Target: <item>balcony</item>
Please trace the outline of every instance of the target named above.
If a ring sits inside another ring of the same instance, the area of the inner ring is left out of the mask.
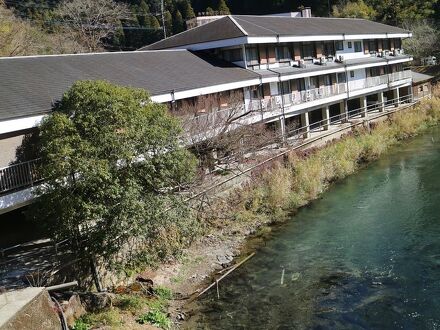
[[[362,90],[381,86],[382,85],[387,85],[391,83],[402,81],[411,78],[411,71],[407,70],[398,72],[372,77],[350,81],[348,83],[349,92]]]
[[[31,187],[35,184],[40,182],[43,179],[37,170],[40,160],[38,159],[33,160],[8,166],[9,167],[0,168],[0,195],[2,195],[26,188]]]

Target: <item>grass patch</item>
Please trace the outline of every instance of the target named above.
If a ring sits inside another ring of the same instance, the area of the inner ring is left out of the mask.
[[[121,312],[116,308],[110,308],[110,309],[103,311],[95,313],[89,313],[83,316],[75,322],[73,330],[88,330],[97,327],[109,327],[113,329],[123,329],[124,321],[123,323]]]
[[[171,327],[171,322],[167,315],[163,311],[157,310],[152,310],[147,313],[140,316],[137,320],[138,324],[151,324],[155,326],[159,327],[163,329],[170,329]]]

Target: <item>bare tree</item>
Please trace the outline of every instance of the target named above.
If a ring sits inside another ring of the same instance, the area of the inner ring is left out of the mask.
[[[198,98],[192,102],[181,102],[176,105],[176,113],[181,119],[185,134],[184,135],[186,144],[190,145],[200,160],[202,167],[212,169],[219,164],[227,164],[231,167],[240,162],[247,156],[257,151],[266,145],[275,142],[275,132],[268,130],[261,121],[261,108],[244,105],[242,92],[232,92],[227,96],[212,95]]]
[[[65,0],[55,9],[55,14],[62,26],[62,29],[67,32],[76,40],[90,51],[96,51],[101,48],[103,40],[111,36],[115,31],[121,27],[121,20],[132,18],[128,6],[122,3],[117,3],[111,0]]]
[[[413,55],[416,60],[420,60],[421,58],[435,54],[440,50],[438,43],[440,39],[440,33],[435,24],[427,20],[422,20],[418,21],[407,21],[403,23],[403,27],[413,33],[413,38],[408,38],[403,41],[403,47],[409,54]]]
[[[65,35],[60,34],[55,31],[51,33],[46,32],[26,21],[15,16],[12,11],[5,7],[4,2],[0,0],[0,56],[12,56],[27,55],[42,54],[69,53],[82,51],[82,47],[73,40],[68,39]]]

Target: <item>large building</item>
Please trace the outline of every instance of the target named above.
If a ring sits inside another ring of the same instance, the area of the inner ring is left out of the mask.
[[[280,16],[231,16],[224,17],[145,47],[135,52],[0,58],[0,214],[24,204],[32,198],[32,187],[39,178],[33,175],[33,167],[38,160],[25,158],[21,145],[67,89],[77,80],[105,79],[116,84],[144,88],[150,92],[153,101],[167,104],[171,112],[188,120],[195,126],[209,122],[239,105],[239,115],[245,115],[244,124],[261,123],[277,127],[283,136],[288,136],[291,125],[304,128],[303,136],[307,137],[313,123],[320,123],[327,129],[335,118],[348,118],[352,116],[367,116],[370,109],[381,111],[388,105],[412,100],[412,73],[403,68],[413,58],[402,50],[402,39],[411,37],[411,32],[395,27],[360,19],[348,19]]]

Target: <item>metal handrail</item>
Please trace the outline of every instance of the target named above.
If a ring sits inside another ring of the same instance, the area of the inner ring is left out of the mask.
[[[43,179],[40,172],[38,170],[38,166],[40,162],[40,158],[28,161],[11,165],[6,167],[0,168],[0,194],[32,186],[37,183]]]

